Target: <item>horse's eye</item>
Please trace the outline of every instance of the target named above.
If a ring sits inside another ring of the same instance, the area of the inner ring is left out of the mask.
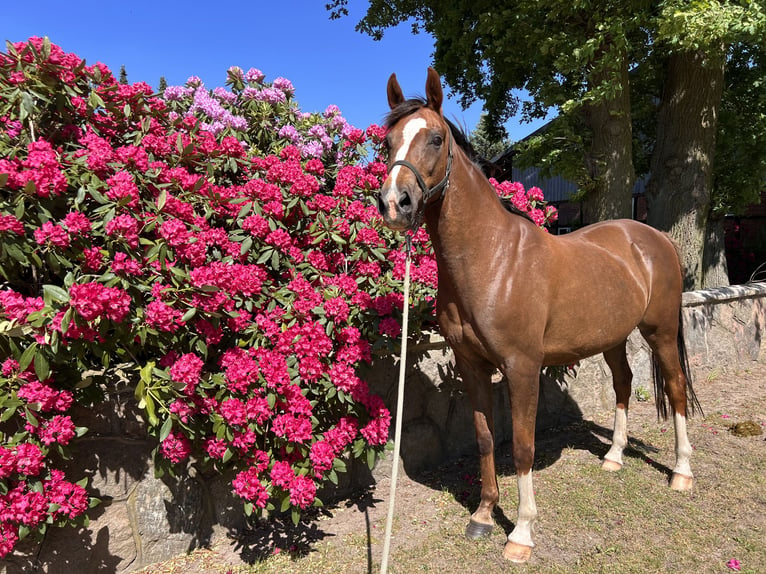
[[[434,135],[431,142],[433,146],[440,147],[443,143],[443,139],[441,135],[435,134],[437,135]]]

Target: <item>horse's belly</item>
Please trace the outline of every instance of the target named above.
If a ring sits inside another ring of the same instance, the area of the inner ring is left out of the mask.
[[[610,323],[584,325],[582,324],[562,332],[547,332],[544,341],[544,365],[567,365],[611,349],[625,341],[638,322],[629,319]]]

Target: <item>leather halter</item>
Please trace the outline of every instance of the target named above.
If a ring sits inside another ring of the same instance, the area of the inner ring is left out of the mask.
[[[400,160],[396,161],[392,164],[391,169],[398,165],[404,166],[412,171],[417,181],[423,196],[422,203],[420,208],[413,218],[413,223],[412,227],[415,231],[421,224],[426,206],[434,195],[439,194],[439,200],[443,199],[445,193],[449,185],[449,179],[451,172],[453,157],[453,138],[447,129],[448,147],[448,152],[447,165],[444,177],[441,181],[429,189],[423,177],[417,168],[411,163],[405,160]]]

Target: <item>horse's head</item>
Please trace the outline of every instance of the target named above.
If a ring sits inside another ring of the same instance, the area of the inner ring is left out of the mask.
[[[389,153],[389,174],[380,191],[378,198],[378,208],[387,226],[396,230],[415,229],[420,225],[427,205],[440,199],[448,186],[452,160],[452,138],[448,124],[442,116],[443,93],[438,73],[429,67],[426,85],[426,100],[405,100],[395,74],[390,76],[387,87],[388,102],[391,109],[386,121],[388,129],[386,140]]]

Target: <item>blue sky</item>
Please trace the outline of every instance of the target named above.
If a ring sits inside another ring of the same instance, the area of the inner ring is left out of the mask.
[[[353,29],[368,4],[363,0],[350,0],[350,17],[331,21],[323,0],[253,0],[236,2],[232,0],[170,2],[161,0],[122,2],[111,0],[38,0],[32,3],[6,2],[0,22],[1,40],[22,41],[32,36],[47,36],[66,51],[75,53],[91,64],[101,60],[117,75],[124,64],[130,82],[145,81],[156,89],[162,75],[170,85],[182,84],[192,75],[199,76],[208,88],[224,86],[227,68],[236,65],[246,70],[252,67],[260,69],[269,81],[281,76],[290,80],[296,88],[295,96],[304,112],[322,111],[330,104],[336,104],[349,122],[361,129],[372,123],[380,123],[387,110],[385,88],[388,77],[395,72],[406,95],[423,95],[427,67],[432,63],[433,39],[425,34],[413,35],[406,24],[387,32],[382,41],[377,42]],[[455,97],[447,98],[444,107],[445,115],[471,130],[475,128],[481,113],[480,103],[464,111]],[[506,126],[514,142],[535,130],[540,124],[524,124],[512,119]]]

